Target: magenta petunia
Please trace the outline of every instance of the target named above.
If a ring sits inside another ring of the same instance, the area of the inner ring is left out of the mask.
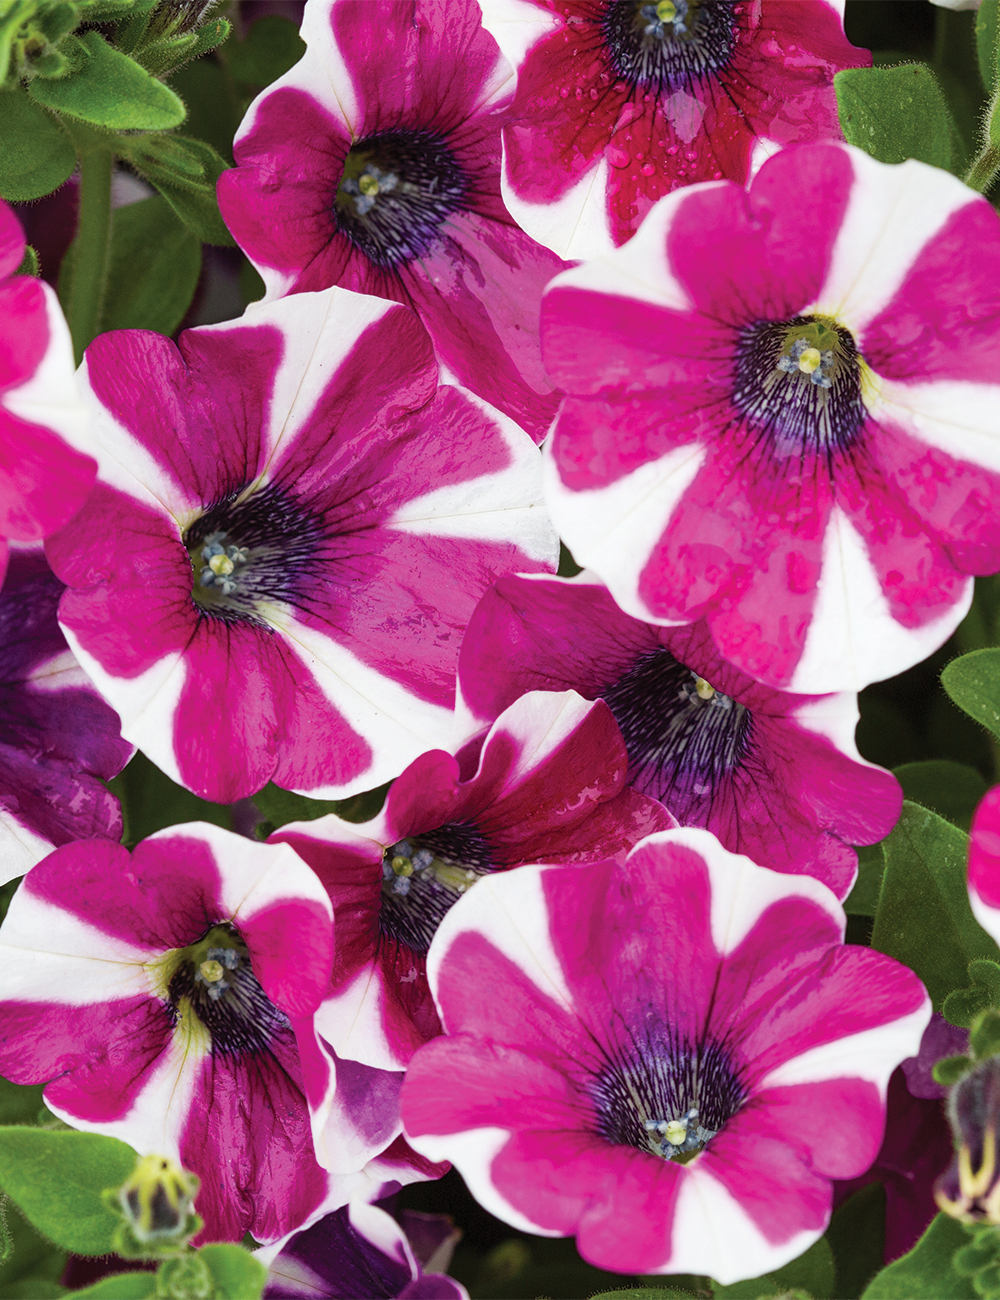
[[[420,1048],[407,1071],[402,1100],[405,1129],[415,1148],[430,1158],[453,1160],[482,1206],[518,1228],[550,1236],[576,1235],[580,1255],[596,1266],[623,1272],[709,1274],[724,1284],[772,1270],[800,1254],[826,1230],[834,1180],[854,1177],[872,1164],[882,1140],[887,1079],[898,1062],[916,1052],[931,1010],[927,994],[913,972],[872,949],[843,946],[844,913],[828,889],[810,877],[776,874],[728,852],[705,830],[684,828],[649,837],[621,864],[532,867],[484,879],[443,920],[428,955],[428,974],[445,1034]]]
[[[24,234],[11,208],[0,199],[0,581],[7,561],[7,540],[30,541],[47,537],[76,513],[91,492],[95,477],[94,461],[71,446],[81,438],[87,417],[75,384],[73,353],[69,332],[53,288],[29,275],[15,275],[25,253]]]
[[[598,573],[628,614],[665,626],[705,619],[723,656],[766,684],[812,694],[856,689],[919,662],[946,640],[969,607],[973,575],[1000,569],[1000,221],[990,205],[952,176],[913,160],[890,167],[847,145],[789,147],[765,163],[747,191],[730,182],[693,186],[662,199],[629,245],[558,277],[543,304],[543,347],[549,368],[566,393],[547,459],[546,496],[557,527],[580,564]]]
[[[704,622],[670,629],[639,621],[620,611],[602,583],[586,572],[571,581],[545,575],[505,577],[484,596],[469,622],[459,661],[459,696],[469,731],[483,727],[526,691],[571,689],[590,699],[604,698],[621,729],[629,755],[629,779],[634,788],[662,802],[682,825],[705,826],[731,851],[744,853],[760,864],[780,871],[809,872],[845,899],[857,874],[857,854],[851,846],[883,840],[898,819],[903,796],[893,775],[860,759],[853,739],[859,712],[855,695],[796,696],[761,685],[720,657]]]
[[[628,758],[610,710],[571,693],[536,692],[520,699],[500,715],[486,736],[453,756],[439,749],[421,755],[391,786],[383,812],[365,824],[351,824],[334,816],[287,825],[270,838],[290,844],[324,882],[334,907],[337,942],[331,989],[316,1022],[338,1055],[386,1070],[403,1070],[416,1048],[441,1030],[426,979],[425,956],[437,928],[451,907],[479,878],[529,862],[581,863],[623,855],[644,836],[676,824],[659,804],[626,786]]]
[[[485,24],[518,71],[517,90],[504,131],[504,198],[523,229],[564,257],[589,259],[629,240],[656,201],[679,186],[724,178],[745,183],[755,160],[785,144],[841,138],[833,78],[843,68],[871,65],[871,54],[848,43],[843,30],[844,0],[685,0],[660,4],[638,0],[480,0]]]
[[[558,398],[542,367],[538,333],[540,298],[545,284],[566,265],[522,231],[507,212],[500,194],[501,123],[513,89],[513,73],[482,26],[476,0],[308,0],[301,32],[308,49],[301,61],[255,100],[235,140],[236,165],[219,182],[219,206],[234,236],[263,276],[269,297],[336,285],[405,303],[416,311],[429,331],[441,360],[461,383],[512,417],[539,441],[554,416]]]
[[[45,1104],[73,1127],[118,1137],[143,1154],[162,1154],[177,1160],[202,1178],[197,1204],[207,1239],[240,1240],[248,1230],[261,1242],[274,1240],[359,1193],[380,1195],[384,1184],[427,1176],[427,1163],[406,1155],[393,1120],[332,1103],[335,1064],[318,1039],[313,1019],[328,985],[333,955],[332,913],[327,895],[311,870],[286,846],[260,845],[207,824],[194,823],[159,832],[129,851],[103,841],[79,842],[57,850],[30,871],[16,893],[0,933],[0,1074],[19,1084],[46,1083]],[[398,1076],[387,1076],[387,1093],[398,1094]]]
[[[506,571],[554,567],[558,544],[540,502],[539,454],[516,424],[454,386],[441,386],[428,334],[410,311],[398,305],[336,289],[253,307],[238,321],[186,331],[178,345],[147,331],[120,331],[100,336],[88,349],[83,370],[93,413],[93,448],[100,465],[98,488],[77,518],[46,543],[50,563],[67,586],[59,620],[88,674],[122,718],[123,733],[174,779],[210,800],[233,803],[269,782],[327,798],[371,788],[395,776],[430,744],[450,738],[458,650],[468,618],[482,593]]]
[[[121,738],[118,716],[99,696],[69,650],[56,618],[63,587],[50,570],[39,548],[14,548],[0,596],[0,884],[21,875],[55,847],[77,840],[101,838],[119,841],[123,829],[119,802],[103,783],[121,771],[135,750]]]
[[[1000,786],[995,786],[983,797],[972,820],[968,865],[968,890],[972,911],[977,921],[996,942],[1000,944]]]

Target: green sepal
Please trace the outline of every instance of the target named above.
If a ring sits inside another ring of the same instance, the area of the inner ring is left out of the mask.
[[[119,1220],[102,1202],[102,1191],[121,1184],[135,1167],[136,1153],[124,1143],[113,1138],[69,1130],[57,1131],[14,1126],[0,1129],[0,1184],[32,1224],[56,1245],[80,1255],[101,1255],[109,1253],[113,1234]]]
[[[40,271],[38,254],[34,247],[30,245],[26,245],[24,255],[20,264],[14,274],[35,277],[39,276]]]
[[[963,655],[947,664],[941,675],[942,686],[952,701],[978,722],[1000,739],[1000,648],[988,647]]]
[[[286,72],[304,55],[306,47],[294,23],[279,15],[265,15],[252,22],[247,30],[245,39],[226,46],[226,61],[230,74],[236,82],[252,88],[264,88]]]
[[[968,1027],[992,1008],[1000,1008],[1000,966],[993,960],[980,958],[970,961],[968,970],[972,985],[955,991],[946,998],[942,1009],[946,1019],[955,1026]],[[993,1051],[977,1051],[975,1056],[992,1055]]]
[[[943,1058],[936,1062],[932,1069],[933,1078],[940,1086],[951,1087],[967,1074],[973,1067],[974,1063],[970,1057],[963,1055],[956,1055]]]
[[[38,26],[48,40],[54,44],[74,30],[80,21],[80,12],[78,6],[69,0],[64,0],[43,10],[37,16]]]
[[[970,962],[978,958],[1000,959],[998,946],[977,923],[971,911],[966,885],[967,835],[936,814],[904,800],[900,821],[884,843],[886,865],[872,935],[871,946],[910,966],[924,982],[937,1010],[952,991],[967,988]]]
[[[984,1060],[1000,1053],[1000,1013],[992,1006],[981,1012],[971,1027],[969,1043],[973,1056],[978,1060]],[[998,975],[1000,968],[991,963]],[[982,965],[985,963],[973,963],[973,965]]]
[[[943,92],[932,70],[924,64],[907,64],[889,68],[853,68],[837,73],[834,80],[841,126],[847,141],[885,163],[899,163],[912,158],[952,171],[961,163],[965,151],[958,128]]]
[[[975,34],[977,54],[982,83],[989,94],[994,90],[998,81],[998,63],[1000,63],[1000,50],[998,50],[998,35],[1000,35],[1000,0],[982,0],[975,21]]]
[[[310,821],[332,813],[345,820],[357,823],[369,820],[378,814],[384,803],[389,787],[388,783],[374,790],[365,792],[337,801],[316,800],[283,789],[271,783],[251,798],[253,802],[274,829],[295,821]]]
[[[196,1256],[207,1266],[215,1286],[215,1293],[218,1300],[259,1300],[267,1279],[267,1269],[242,1246],[228,1243],[214,1243],[201,1247]]]
[[[973,1277],[973,1285],[978,1295],[985,1300],[1000,1300],[1000,1266],[994,1264],[988,1266]]]
[[[56,82],[35,78],[29,85],[29,94],[43,106],[97,126],[118,130],[167,130],[183,122],[185,114],[184,104],[174,92],[151,76],[133,60],[107,43],[98,32],[89,29],[79,38],[88,56],[82,67],[72,75]]]
[[[965,1246],[967,1239],[963,1224],[939,1212],[912,1250],[880,1271],[864,1291],[861,1300],[947,1300],[978,1300],[978,1295],[971,1280],[958,1273],[953,1266],[953,1259],[956,1252]]]
[[[149,13],[161,0],[76,0],[82,18],[89,23],[120,21],[138,13]]]
[[[53,191],[66,181],[76,165],[76,152],[70,139],[53,117],[29,99],[23,90],[0,90],[0,196],[10,201],[26,201],[39,198]]]
[[[194,31],[161,38],[139,46],[134,57],[152,74],[159,77],[166,77],[185,63],[212,51],[226,40],[232,30],[231,25],[225,18],[219,18]]]
[[[970,1277],[975,1275],[996,1262],[1000,1251],[1000,1232],[992,1225],[965,1225],[967,1236],[971,1239],[954,1254],[953,1266],[960,1275]]]
[[[216,182],[227,166],[210,144],[193,138],[176,136],[152,136],[138,138],[128,151],[129,160],[158,190],[182,222],[202,240],[210,244],[234,246],[235,242],[222,219],[216,199]]]

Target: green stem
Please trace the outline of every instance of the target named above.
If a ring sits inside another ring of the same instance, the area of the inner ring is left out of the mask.
[[[77,230],[73,248],[73,266],[67,301],[65,307],[77,363],[82,359],[83,352],[99,331],[108,270],[111,224],[111,183],[114,154],[106,138],[88,130],[85,135],[77,128],[72,132],[79,151],[81,165]]]

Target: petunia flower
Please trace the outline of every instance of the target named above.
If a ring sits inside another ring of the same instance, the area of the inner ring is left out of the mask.
[[[451,907],[479,878],[529,862],[580,863],[624,854],[643,836],[676,823],[656,802],[626,787],[627,758],[618,728],[605,705],[588,703],[574,693],[535,692],[520,699],[501,714],[486,736],[454,756],[439,749],[421,755],[391,786],[382,813],[364,824],[351,824],[334,816],[286,825],[270,838],[291,845],[325,883],[334,908],[337,942],[331,988],[316,1023],[338,1055],[389,1071],[403,1069],[418,1046],[441,1030],[427,983],[425,957],[435,931]]]
[[[970,830],[968,869],[968,890],[971,907],[976,920],[996,942],[1000,943],[1000,786],[995,786],[987,792],[976,809]]]
[[[572,868],[529,866],[481,881],[445,918],[428,953],[428,975],[446,1035],[421,1047],[408,1068],[402,1099],[405,1130],[414,1146],[431,1159],[451,1158],[481,1205],[514,1227],[549,1236],[576,1235],[579,1254],[597,1267],[625,1272],[709,1274],[724,1284],[773,1270],[801,1254],[824,1231],[830,1216],[832,1180],[853,1177],[872,1163],[882,1140],[887,1079],[900,1060],[916,1053],[931,1002],[914,973],[872,949],[843,946],[844,913],[828,889],[808,876],[779,875],[724,850],[709,832],[684,828],[648,837],[623,864],[609,862]]]
[[[118,717],[97,693],[67,647],[57,621],[57,607],[63,588],[46,563],[40,548],[14,548],[0,596],[0,884],[23,874],[56,846],[95,837],[118,841],[122,832],[121,808],[103,781],[116,775],[130,759],[134,748],[121,738]]]
[[[263,1300],[358,1300],[469,1300],[466,1289],[436,1268],[423,1271],[428,1261],[421,1258],[408,1232],[380,1206],[354,1200],[292,1238],[277,1255],[273,1246],[256,1253],[269,1269]],[[442,1216],[420,1216],[425,1238],[429,1228],[441,1227],[437,1234],[441,1244],[448,1245],[460,1236]]]
[[[709,180],[747,181],[753,163],[784,144],[841,138],[833,78],[843,68],[871,65],[871,55],[847,42],[843,28],[844,0],[555,0],[480,0],[485,24],[518,72],[517,90],[504,131],[504,198],[525,231],[566,258],[592,258],[628,241],[657,200],[678,187]]]
[[[469,731],[483,727],[526,691],[571,689],[590,699],[604,698],[621,729],[629,755],[629,780],[634,788],[662,802],[682,825],[706,826],[728,848],[778,871],[809,872],[845,899],[857,874],[857,855],[851,845],[875,843],[887,835],[898,818],[903,796],[893,775],[861,759],[853,740],[859,712],[855,695],[796,696],[762,686],[721,658],[704,623],[670,629],[639,621],[620,611],[601,582],[586,572],[571,581],[545,575],[505,577],[484,596],[469,622],[459,661],[459,696]]]
[[[332,912],[325,891],[309,868],[286,846],[261,845],[207,824],[193,823],[157,833],[129,851],[98,840],[61,847],[31,870],[15,894],[0,933],[0,1074],[19,1084],[45,1083],[46,1106],[73,1127],[117,1137],[142,1153],[169,1156],[201,1178],[197,1207],[209,1240],[240,1240],[248,1230],[261,1242],[277,1239],[358,1193],[384,1196],[383,1184],[427,1176],[427,1163],[407,1156],[392,1120],[331,1103],[335,1066],[317,1038],[313,1019],[329,981],[333,952]],[[398,1095],[399,1080],[391,1075],[382,1091]]]
[[[215,802],[235,802],[268,782],[327,798],[371,788],[396,775],[431,743],[450,737],[458,650],[467,619],[484,589],[508,570],[554,567],[557,543],[539,499],[539,453],[519,427],[457,388],[440,386],[429,336],[412,314],[401,306],[335,289],[252,308],[238,321],[186,331],[178,346],[149,331],[120,331],[100,336],[87,351],[83,371],[93,415],[93,449],[100,463],[99,485],[81,515],[46,544],[50,563],[69,588],[61,601],[60,622],[88,674],[122,718],[123,733],[175,780]]]
[[[763,165],[748,190],[726,182],[693,186],[662,199],[629,245],[558,277],[543,305],[543,346],[548,367],[567,394],[550,443],[546,491],[555,524],[579,563],[599,574],[624,610],[638,619],[667,625],[706,620],[722,656],[768,685],[814,694],[857,689],[921,660],[945,641],[969,607],[973,575],[1000,569],[1000,221],[990,205],[950,175],[915,161],[889,167],[844,144],[785,149]]]
[[[218,183],[220,209],[235,238],[264,278],[268,298],[336,284],[410,305],[429,330],[440,359],[461,383],[518,421],[537,441],[545,434],[559,399],[542,367],[538,335],[541,290],[566,265],[520,230],[505,208],[500,192],[501,124],[513,90],[513,74],[481,22],[474,0],[308,0],[301,29],[308,48],[300,62],[255,100],[235,140],[236,165]]]
[[[15,274],[25,255],[25,241],[21,227],[11,208],[0,199],[0,581],[7,563],[7,540],[30,541],[47,537],[76,513],[89,494],[95,481],[95,461],[70,446],[80,438],[87,419],[75,384],[73,353],[69,332],[54,290],[36,277]]]

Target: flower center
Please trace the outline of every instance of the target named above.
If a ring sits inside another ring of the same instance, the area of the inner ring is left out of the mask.
[[[864,364],[851,333],[826,317],[797,317],[785,322],[755,322],[741,330],[737,345],[733,401],[752,431],[769,440],[774,453],[780,457],[824,454],[828,457],[847,450],[858,440],[868,414],[862,397],[862,373]]]
[[[634,87],[643,87],[658,93],[685,90],[707,74],[718,72],[728,64],[737,41],[737,18],[731,0],[662,0],[658,3],[645,3],[640,0],[610,0],[602,21],[604,40],[616,73]]]
[[[631,784],[665,804],[683,824],[703,822],[718,784],[743,763],[751,747],[754,720],[748,709],[679,662],[666,648],[658,647],[639,657],[602,695],[620,727],[629,758]]]
[[[590,1079],[588,1090],[597,1111],[597,1132],[612,1144],[631,1146],[664,1158],[685,1162],[704,1147],[740,1108],[748,1095],[725,1049],[711,1040],[696,1046],[667,1028],[651,1032],[630,1035],[628,1051],[618,1059],[612,1059]]]
[[[248,949],[236,931],[230,925],[216,925],[197,943],[169,955],[171,970],[166,998],[176,1020],[186,1020],[193,1015],[209,1034],[213,1053],[234,1056],[266,1050],[275,1035],[289,1026],[287,1019],[265,994],[253,972]]]
[[[338,229],[376,265],[389,269],[409,262],[425,253],[435,241],[447,217],[460,206],[468,188],[468,181],[447,143],[435,133],[418,130],[394,130],[371,135],[357,142],[349,151],[334,202],[334,215]]]
[[[476,829],[466,824],[449,823],[437,829],[398,842],[385,850],[382,864],[383,880],[379,923],[381,932],[419,953],[426,952],[441,921],[454,904],[480,877],[493,869],[488,845]]]
[[[326,538],[321,523],[286,492],[272,484],[242,499],[238,495],[213,505],[188,528],[183,538],[193,569],[192,597],[199,609],[216,617],[263,623],[264,606],[270,603],[300,604],[310,583],[316,556]]]

